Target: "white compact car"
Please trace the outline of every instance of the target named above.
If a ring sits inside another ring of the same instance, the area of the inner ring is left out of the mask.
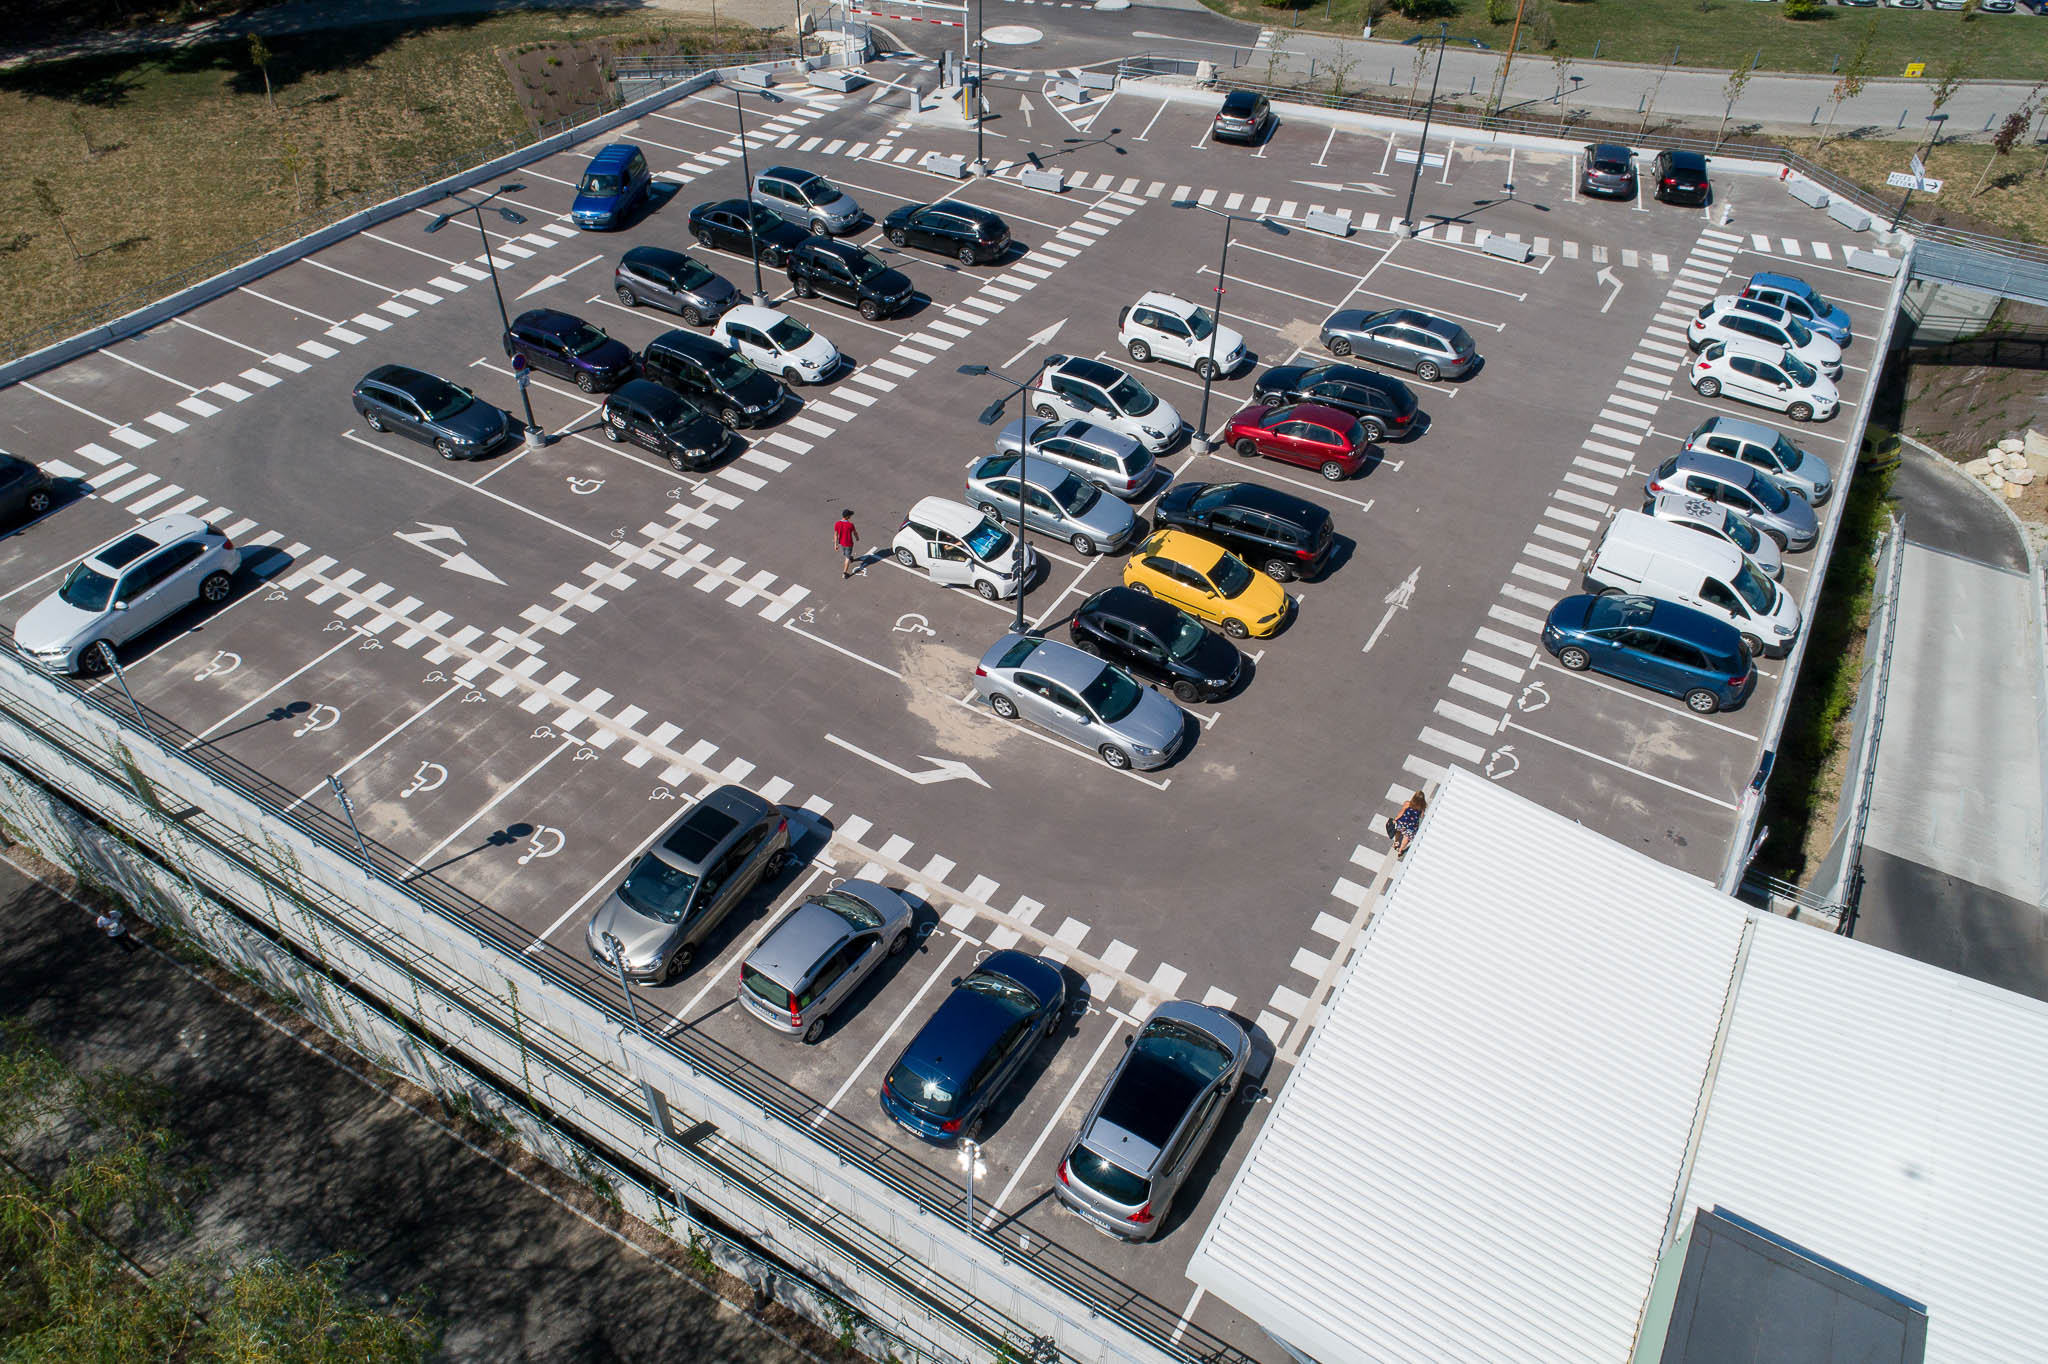
[[[892,546],[895,559],[905,568],[924,572],[936,583],[951,586],[970,586],[989,601],[1014,596],[1022,583],[1030,580],[1038,561],[1036,552],[1026,545],[1021,574],[1016,567],[1016,535],[995,521],[966,505],[940,497],[926,497],[914,506],[896,534]]]
[[[1226,326],[1219,326],[1212,312],[1178,296],[1150,291],[1120,311],[1118,339],[1134,361],[1142,363],[1156,359],[1188,367],[1210,380],[1234,372],[1244,361],[1246,354],[1243,335]]]
[[[1783,412],[1794,421],[1826,420],[1836,414],[1840,397],[1833,383],[1783,347],[1771,348],[1749,340],[1711,341],[1688,370],[1688,379],[1703,398],[1724,395],[1735,400]]]
[[[1759,300],[1730,295],[1719,297],[1702,306],[1688,327],[1688,343],[1696,351],[1712,340],[1737,339],[1787,349],[1831,380],[1839,378],[1842,368],[1842,348],[1834,339],[1809,328],[1783,308]]]
[[[29,610],[14,627],[17,648],[42,668],[55,673],[100,673],[107,667],[99,642],[118,645],[136,637],[196,600],[216,606],[227,599],[242,555],[229,538],[208,523],[190,515],[165,515],[127,532],[89,554],[68,573],[59,589]]]
[[[722,315],[713,329],[713,336],[765,372],[780,376],[791,383],[819,383],[839,369],[840,356],[832,343],[816,333],[798,319],[768,307],[741,304]]]
[[[1055,355],[1048,357],[1040,377],[1031,385],[1028,397],[1035,415],[1046,419],[1077,418],[1133,438],[1149,453],[1159,454],[1178,440],[1183,420],[1173,406],[1149,392],[1141,383],[1118,367],[1093,359]]]

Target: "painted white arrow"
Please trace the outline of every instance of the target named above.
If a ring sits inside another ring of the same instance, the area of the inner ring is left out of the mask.
[[[1370,652],[1397,611],[1407,609],[1416,589],[1420,570],[1419,565],[1400,583],[1395,586],[1383,599],[1388,608],[1363,647],[1362,652]]]
[[[532,295],[565,282],[569,275],[602,258],[602,255],[592,257],[561,273],[548,276],[518,295],[516,300],[523,300]]]
[[[1032,126],[1033,105],[1027,95],[1020,98],[1020,111],[1025,119],[1027,128]]]
[[[1352,191],[1392,198],[1394,191],[1366,182],[1346,182],[1342,183],[1296,180],[1291,183],[1336,193]]]
[[[1612,291],[1600,310],[1604,314],[1612,307],[1623,287],[1622,281],[1615,276],[1610,267],[1603,267],[1597,272],[1596,279],[1610,286]]]
[[[824,736],[827,741],[894,774],[921,785],[928,785],[962,778],[988,789],[990,785],[977,772],[964,762],[950,759],[934,758],[929,755],[918,755],[935,766],[922,772],[913,772],[863,749],[829,732]]]
[[[422,529],[416,532],[394,532],[394,537],[421,548],[440,559],[444,567],[461,574],[502,585],[506,582],[465,552],[459,550],[445,553],[434,547],[438,541],[452,539],[456,545],[465,545],[466,541],[453,527],[429,523],[418,523]]]
[[[1035,349],[1048,345],[1063,327],[1065,318],[1060,318],[1044,329],[1028,338],[1026,346],[1007,360],[1000,368],[1007,369]]]

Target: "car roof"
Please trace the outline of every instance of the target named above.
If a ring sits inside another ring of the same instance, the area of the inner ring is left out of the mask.
[[[1649,514],[1659,520],[1694,523],[1717,529],[1722,526],[1728,514],[1718,503],[1678,490],[1661,492],[1653,498]]]
[[[1690,439],[1696,439],[1709,433],[1726,434],[1767,446],[1774,446],[1781,434],[1765,424],[1743,418],[1717,414],[1703,422]]]
[[[1312,374],[1378,390],[1390,396],[1406,396],[1413,401],[1413,391],[1405,382],[1393,376],[1347,363],[1336,362],[1324,364],[1296,366],[1304,376]]]
[[[772,933],[747,956],[743,965],[794,991],[814,965],[853,932],[850,924],[840,915],[813,897],[795,908]],[[859,888],[872,883],[848,882],[834,888],[860,899]]]
[[[117,573],[158,548],[211,530],[210,524],[188,514],[167,514],[133,528],[91,552],[84,561],[106,567]]]
[[[1136,302],[1135,306],[1147,306],[1167,309],[1183,314],[1192,313],[1197,305],[1184,298],[1161,291],[1147,291]]]
[[[1100,676],[1107,665],[1101,660],[1073,646],[1054,639],[1045,639],[1021,665],[1042,676],[1076,691],[1083,690]]]
[[[770,167],[757,174],[757,179],[770,178],[800,182],[826,178],[819,172],[807,169],[780,165]]]
[[[914,210],[920,208],[938,208],[980,224],[994,224],[1003,222],[1000,215],[984,207],[955,200],[949,200],[909,206]]]
[[[1681,451],[1677,457],[1677,468],[1714,476],[1739,487],[1747,488],[1760,476],[1760,472],[1741,460],[1706,451],[1687,449]]]
[[[683,868],[702,867],[730,843],[770,815],[774,809],[765,799],[742,787],[728,784],[709,792],[663,835],[657,847],[664,860]]]
[[[676,328],[663,333],[647,344],[649,349],[659,348],[703,359],[709,359],[721,357],[728,353],[728,348],[713,337],[696,333],[680,328]]]
[[[744,216],[749,216],[754,206],[750,200],[738,198],[728,198],[728,199],[703,203],[697,206],[694,212],[728,211]]]
[[[1708,652],[1723,655],[1721,661],[1732,667],[1746,664],[1739,631],[1734,625],[1690,606],[1659,598],[1638,595],[1603,598],[1621,605],[1649,608],[1643,623],[1646,627],[1699,645]]]
[[[1031,461],[1012,453],[979,457],[970,468],[969,477],[976,480],[1017,476],[1030,486],[1049,491],[1076,477],[1068,468],[1043,457]],[[1021,472],[1016,468],[1020,463],[1027,467]]]
[[[514,320],[514,325],[528,327],[548,334],[557,335],[581,329],[589,324],[571,314],[556,309],[542,308],[530,310],[519,315]]]
[[[1158,555],[1202,571],[1214,566],[1228,551],[1197,535],[1166,527],[1157,531],[1138,547],[1137,553]]]
[[[1240,89],[1233,89],[1226,95],[1223,104],[1224,109],[1245,109],[1255,107],[1260,97],[1258,92]]]
[[[624,167],[639,150],[636,144],[622,142],[607,145],[592,157],[588,168],[592,170],[607,170]]]
[[[1245,1050],[1247,1036],[1233,1021],[1214,1010],[1176,1000],[1158,1010],[1141,1027],[1097,1113],[1097,1121],[1109,1124],[1157,1149],[1167,1142],[1202,1092],[1215,1080],[1162,1058],[1156,1049],[1146,1045],[1148,1032],[1156,1039],[1155,1026],[1161,1023],[1191,1028],[1208,1036],[1230,1053],[1224,1071]]]
[[[1122,585],[1113,585],[1097,592],[1082,603],[1077,613],[1098,613],[1139,624],[1165,637],[1170,637],[1185,616],[1178,608],[1153,596]]]
[[[678,270],[692,259],[682,252],[660,246],[644,245],[633,247],[622,254],[621,263],[642,264],[668,270]]]
[[[1815,292],[1810,284],[1797,277],[1766,271],[1753,273],[1748,282],[1749,285],[1780,289],[1806,298]]]
[[[963,1085],[974,1065],[1009,1025],[1013,1012],[988,997],[956,986],[903,1051],[901,1059],[926,1072],[942,1072]],[[985,957],[970,974],[993,974],[1014,980],[1045,1002],[1064,987],[1058,969],[1036,957],[1007,948]]]
[[[664,419],[677,412],[686,410],[695,411],[693,405],[669,388],[652,380],[636,378],[622,384],[607,395],[607,402],[637,407],[651,416]]]
[[[802,248],[816,254],[831,254],[849,259],[862,255],[864,248],[856,244],[832,239],[810,236],[802,244]]]
[[[1298,419],[1315,422],[1341,432],[1358,423],[1356,418],[1352,413],[1325,405],[1311,402],[1301,402],[1283,406],[1290,412],[1290,420]]]
[[[729,309],[720,320],[723,321],[768,328],[789,316],[778,309],[754,304],[740,304]]]
[[[1055,356],[1048,361],[1048,368],[1060,370],[1064,374],[1107,388],[1112,387],[1125,375],[1116,367],[1103,362],[1081,357]]]
[[[1230,488],[1229,502],[1234,505],[1267,512],[1312,526],[1331,519],[1327,509],[1309,500],[1254,482],[1235,483],[1198,485],[1205,489]]]
[[[393,363],[379,366],[365,375],[364,382],[376,382],[406,393],[410,396],[419,397],[422,389],[428,384],[450,382],[430,373],[407,366]]]
[[[1725,351],[1740,354],[1781,364],[1790,347],[1776,345],[1739,333],[1735,333],[1724,337],[1716,337],[1714,343],[1723,346]]]
[[[1624,145],[1612,143],[1590,144],[1590,151],[1598,159],[1617,158],[1625,161],[1633,157],[1633,150]]]
[[[1681,169],[1704,172],[1707,159],[1701,154],[1693,151],[1675,150],[1667,150],[1664,154],[1668,159],[1668,164],[1674,169]]]
[[[911,510],[908,517],[963,538],[988,519],[979,511],[954,500],[937,496],[926,496],[918,501]]]

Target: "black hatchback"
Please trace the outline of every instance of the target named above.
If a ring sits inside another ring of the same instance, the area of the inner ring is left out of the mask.
[[[854,306],[869,320],[892,316],[904,310],[915,296],[909,277],[887,265],[872,252],[858,245],[812,236],[797,247],[787,261],[787,271],[794,293],[800,298],[822,296]]]
[[[701,248],[722,249],[752,260],[758,240],[760,263],[779,269],[807,235],[806,231],[762,205],[742,199],[703,203],[690,210],[689,230]]]
[[[637,366],[631,349],[592,324],[567,313],[550,309],[534,309],[516,317],[502,339],[508,356],[523,356],[536,370],[572,380],[585,392],[609,391],[634,376]]]
[[[603,410],[603,432],[614,443],[632,442],[660,456],[678,471],[701,470],[715,463],[733,437],[725,426],[696,403],[651,380],[635,379],[622,385],[608,396]]]
[[[1278,581],[1314,578],[1327,567],[1335,540],[1332,516],[1324,507],[1261,484],[1182,482],[1167,489],[1154,508],[1155,525],[1190,531],[1225,548]]]
[[[1697,152],[1662,150],[1655,159],[1652,170],[1655,197],[1662,202],[1690,205],[1704,205],[1710,201],[1711,191],[1705,157]]]
[[[53,503],[52,481],[50,475],[37,465],[5,452],[0,452],[0,525],[29,521],[46,513]]]
[[[641,354],[642,375],[683,395],[705,402],[728,427],[754,427],[775,416],[789,396],[785,386],[715,339],[676,328],[652,340]]]
[[[1142,679],[1166,686],[1183,703],[1218,700],[1234,691],[1241,680],[1244,657],[1233,644],[1176,607],[1153,596],[1122,585],[1106,588],[1084,601],[1068,622],[1069,637],[1078,648],[1114,663]]]
[[[1306,402],[1347,411],[1357,418],[1369,442],[1405,438],[1418,432],[1418,403],[1411,388],[1396,378],[1352,365],[1332,364],[1317,366],[1282,366],[1267,371],[1255,384],[1255,403],[1277,406]]]
[[[889,214],[882,225],[889,241],[897,247],[917,247],[956,257],[964,266],[1000,260],[1008,251],[1011,239],[1006,223],[999,215],[978,206],[951,201],[920,205],[905,205]]]

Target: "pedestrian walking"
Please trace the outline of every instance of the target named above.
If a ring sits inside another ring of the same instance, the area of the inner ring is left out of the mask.
[[[129,933],[120,911],[116,909],[103,912],[97,917],[96,927],[126,953],[131,953],[138,950],[138,946]]]
[[[1426,795],[1418,789],[1408,799],[1394,817],[1387,819],[1385,827],[1397,858],[1403,858],[1418,829],[1427,805]]]
[[[856,572],[854,546],[859,535],[853,519],[853,509],[845,508],[833,528],[834,540],[839,549],[842,560],[842,579],[849,578]]]

